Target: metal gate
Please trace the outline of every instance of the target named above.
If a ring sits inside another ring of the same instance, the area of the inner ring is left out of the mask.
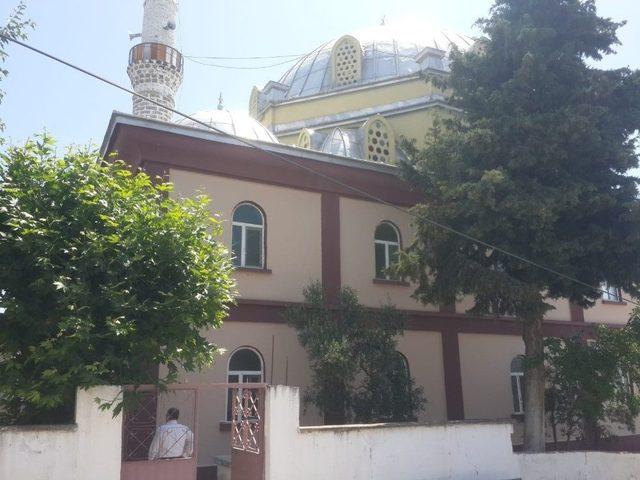
[[[218,422],[211,422],[213,410],[223,410],[227,412],[230,434],[226,445],[231,454],[231,480],[262,480],[264,475],[264,412],[265,384],[251,383],[216,383],[212,384],[185,384],[173,385],[162,390],[150,385],[124,388],[121,480],[196,480],[198,473],[198,457],[211,458],[213,453],[207,450],[208,446],[201,442],[201,433],[218,429]],[[190,455],[173,452],[170,457],[161,451],[158,458],[149,460],[149,452],[155,436],[160,434],[167,405],[180,411],[179,423],[187,427],[184,431],[189,439],[181,439],[179,445],[170,445],[179,449],[192,438],[194,452]],[[216,391],[225,401],[225,405],[204,403],[202,399],[208,393]]]

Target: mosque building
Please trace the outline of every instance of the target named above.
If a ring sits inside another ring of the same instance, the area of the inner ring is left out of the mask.
[[[132,114],[113,112],[102,146],[103,154],[115,152],[123,159],[153,175],[161,175],[174,183],[174,196],[192,196],[202,191],[212,197],[212,212],[224,220],[223,241],[232,252],[239,297],[223,327],[207,335],[227,352],[207,371],[185,375],[185,382],[263,382],[303,387],[310,385],[311,373],[305,352],[282,315],[288,305],[303,302],[303,287],[316,280],[323,282],[329,300],[335,299],[342,286],[355,288],[362,304],[374,310],[389,301],[407,314],[406,331],[397,344],[417,385],[423,387],[428,403],[419,420],[508,419],[515,423],[514,445],[520,443],[523,411],[521,381],[523,373],[520,357],[524,352],[520,324],[512,317],[476,316],[465,313],[472,306],[468,298],[459,298],[455,305],[422,305],[411,297],[415,286],[386,274],[395,252],[411,244],[414,236],[410,216],[393,206],[410,207],[420,199],[400,177],[395,163],[404,156],[400,147],[402,138],[422,142],[436,115],[452,111],[441,91],[425,81],[424,74],[447,75],[450,49],[473,49],[473,38],[444,30],[428,29],[418,32],[380,24],[330,40],[303,57],[279,78],[251,91],[248,113],[230,112],[222,107],[196,112],[191,116],[220,131],[213,131],[190,119],[176,119],[168,110],[134,97]],[[183,76],[183,58],[175,43],[177,0],[145,0],[142,39],[130,51],[128,71],[134,90],[171,108]],[[544,331],[550,335],[567,335],[588,330],[596,324],[623,325],[632,311],[616,287],[608,287],[608,293],[587,311],[560,299],[546,315]],[[200,418],[217,428],[201,429],[199,464],[204,468],[214,465],[216,455],[229,449],[229,409],[225,395],[212,393]],[[312,408],[302,413],[302,424],[323,423]],[[389,204],[371,200],[369,193]],[[244,144],[245,138],[258,148]],[[639,439],[629,435],[629,443]]]

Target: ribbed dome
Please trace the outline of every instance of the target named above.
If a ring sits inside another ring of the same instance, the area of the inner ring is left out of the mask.
[[[256,120],[247,114],[240,112],[232,112],[225,109],[199,111],[190,115],[192,117],[215,128],[230,134],[253,140],[257,140],[275,143],[279,143],[277,138],[265,127]],[[184,117],[176,123],[191,127],[206,129],[204,126]]]
[[[360,30],[351,35],[359,41],[362,48],[362,77],[356,86],[390,78],[414,74],[425,68],[416,61],[416,57],[427,47],[446,52],[454,45],[464,50],[473,44],[473,40],[469,37],[444,30],[427,28],[423,25],[414,27],[403,23],[396,25],[383,25]],[[286,98],[302,97],[332,90],[331,59],[331,52],[337,38],[320,46],[302,58],[278,81],[289,87],[284,96]],[[448,69],[446,57],[429,66],[443,71]]]

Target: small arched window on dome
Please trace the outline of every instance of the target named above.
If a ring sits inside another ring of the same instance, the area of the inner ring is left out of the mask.
[[[362,49],[358,40],[352,36],[346,35],[337,40],[332,48],[331,57],[332,75],[333,85],[337,87],[350,85],[358,83],[361,79],[362,73]]]
[[[301,130],[301,131],[298,138],[297,145],[298,147],[306,149],[311,149],[311,132],[310,130],[305,128],[306,129]]]
[[[379,224],[376,229],[374,235],[375,263],[375,278],[387,280],[396,280],[398,279],[389,272],[389,268],[394,265],[397,261],[400,248],[400,237],[398,229],[390,222],[386,221]]]
[[[265,238],[265,220],[264,215],[260,209],[252,203],[245,202],[238,205],[234,210],[232,224],[232,243],[233,263],[236,267],[255,268],[261,269],[264,268]]]
[[[375,115],[366,122],[364,127],[365,139],[365,152],[367,160],[384,163],[395,163],[395,136],[389,124],[385,118],[379,115]]]

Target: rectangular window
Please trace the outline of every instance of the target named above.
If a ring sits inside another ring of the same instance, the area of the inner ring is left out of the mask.
[[[620,288],[613,286],[608,283],[604,283],[601,287],[603,291],[602,293],[602,297],[603,301],[616,302],[620,303],[622,301],[621,290]]]
[[[376,278],[385,278],[386,262],[386,257],[385,244],[381,243],[375,243],[375,264],[376,270],[375,274]]]
[[[245,227],[246,231],[245,258],[245,266],[250,267],[255,267],[262,268],[262,228]]]
[[[232,228],[232,246],[233,266],[240,266],[241,264],[242,237],[242,227],[235,225]]]
[[[511,374],[511,381],[513,405],[514,413],[519,414],[524,413],[524,409],[522,391],[522,385],[521,383],[523,376],[518,374]]]

